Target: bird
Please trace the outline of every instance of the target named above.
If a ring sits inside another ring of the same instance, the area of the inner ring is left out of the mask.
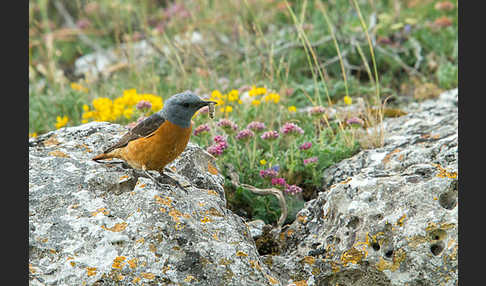
[[[143,120],[126,133],[113,145],[107,148],[100,154],[91,159],[97,162],[101,160],[113,158],[121,159],[134,169],[141,170],[159,186],[161,185],[147,172],[150,170],[158,171],[160,175],[165,175],[164,170],[165,166],[177,158],[185,149],[192,133],[192,124],[191,120],[195,113],[201,108],[205,106],[210,106],[217,103],[213,101],[205,101],[191,91],[185,91],[174,95],[166,100],[162,109]]]

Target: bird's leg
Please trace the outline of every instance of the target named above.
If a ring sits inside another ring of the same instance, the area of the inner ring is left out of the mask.
[[[180,184],[178,180],[173,178],[166,174],[165,174],[163,170],[162,170],[158,172],[160,173],[159,174],[163,177],[168,179],[174,183],[175,184],[181,189],[185,192],[187,193],[187,190]],[[170,172],[174,173],[173,171],[169,169],[170,171]]]
[[[146,168],[146,167],[144,164],[142,167],[142,170],[144,173],[145,174],[151,179],[155,182],[154,183],[160,187],[163,188],[163,187],[158,180],[157,180],[151,175],[150,174]]]

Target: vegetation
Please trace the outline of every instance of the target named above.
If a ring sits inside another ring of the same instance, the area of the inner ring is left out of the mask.
[[[29,4],[29,133],[32,137],[63,126],[73,126],[92,121],[110,121],[130,126],[163,107],[163,100],[173,94],[189,89],[218,102],[215,120],[210,120],[203,109],[194,118],[194,135],[191,139],[216,157],[223,174],[228,164],[236,169],[242,182],[261,188],[273,187],[281,189],[286,195],[290,213],[288,221],[293,220],[297,211],[320,190],[322,171],[331,165],[356,153],[359,149],[378,146],[383,143],[384,131],[373,127],[390,113],[385,104],[399,110],[400,104],[436,96],[441,90],[458,87],[458,55],[457,2],[424,0],[390,1],[358,0],[343,1],[209,0],[164,1],[156,0],[137,1],[119,0],[84,1],[32,0]],[[269,223],[275,222],[281,212],[274,197],[260,196],[227,183],[226,188],[229,205],[234,211],[252,219],[260,218]],[[80,72],[79,58],[96,52],[104,61],[84,72]]]

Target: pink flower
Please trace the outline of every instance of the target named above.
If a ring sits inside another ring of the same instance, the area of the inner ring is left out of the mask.
[[[354,124],[363,126],[364,125],[364,121],[361,119],[357,117],[351,117],[353,118],[349,118],[346,122],[346,124],[350,125],[354,125]]]
[[[312,147],[312,143],[310,142],[306,142],[301,145],[299,147],[300,150],[307,150],[311,148]]]
[[[316,163],[318,160],[318,158],[316,157],[309,157],[311,158],[304,159],[304,165],[307,165],[312,163]]]
[[[244,129],[237,134],[235,138],[239,140],[246,140],[251,138],[254,137],[254,133],[250,130],[248,129]]]
[[[283,178],[272,178],[271,180],[271,184],[274,185],[278,185],[284,187],[287,185],[285,179]]]
[[[280,132],[286,135],[292,135],[298,133],[303,134],[304,132],[304,130],[294,123],[288,122],[281,127]]]
[[[221,135],[217,135],[213,138],[214,142],[219,143],[226,142],[226,139]]]
[[[266,178],[270,178],[268,179],[275,178],[278,174],[278,172],[276,170],[272,169],[269,169],[265,170],[260,170],[259,174],[260,176],[261,177],[265,179]]]
[[[287,185],[285,191],[286,193],[294,195],[298,193],[302,192],[302,189],[296,185]]]
[[[219,126],[226,130],[227,131],[236,131],[238,127],[235,123],[228,119],[222,119],[217,122],[217,126]]]
[[[152,105],[149,101],[143,100],[141,100],[136,104],[136,108],[139,110],[149,109],[153,106]]]
[[[279,137],[279,135],[278,131],[266,131],[268,132],[264,132],[261,136],[262,139],[267,140],[271,140],[275,139]]]
[[[204,132],[206,132],[210,131],[210,129],[209,125],[205,124],[201,124],[203,125],[199,125],[194,131],[194,135],[196,135],[196,136]]]
[[[258,132],[264,129],[265,129],[265,124],[262,122],[255,121],[251,122],[247,125],[247,129],[253,130]]]
[[[214,156],[218,156],[222,154],[224,150],[228,147],[226,139],[222,136],[221,135],[217,135],[212,139],[216,142],[212,146],[208,147],[207,151]]]

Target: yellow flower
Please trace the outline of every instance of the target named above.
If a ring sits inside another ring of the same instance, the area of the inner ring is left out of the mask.
[[[293,113],[297,111],[297,108],[296,107],[292,105],[293,106],[289,106],[288,109],[289,112]]]
[[[260,162],[261,165],[266,165],[267,163],[268,162],[264,159],[260,160]]]
[[[83,109],[85,112],[89,111],[89,106],[85,104],[83,105]]]
[[[132,109],[134,108],[128,108],[123,111],[123,116],[128,119],[130,119],[132,115],[134,110]]]
[[[259,104],[261,103],[260,100],[254,100],[250,103],[255,106],[261,105]]]
[[[73,90],[79,91],[87,93],[88,92],[88,88],[85,87],[80,84],[74,82],[73,81],[70,85]]]
[[[219,99],[223,97],[220,91],[218,90],[214,90],[211,94],[211,98]]]
[[[233,111],[233,110],[232,106],[226,106],[225,112],[227,112],[228,113]]]
[[[238,90],[232,89],[234,90],[231,90],[228,94],[228,101],[233,102],[233,101],[237,101],[238,99]]]
[[[29,133],[29,137],[30,137],[34,138],[37,137],[37,133],[35,132],[31,133]]]
[[[280,100],[280,95],[276,93],[270,93],[269,95],[271,100],[275,103],[278,103]]]
[[[345,96],[343,100],[344,100],[344,103],[348,105],[352,104],[352,98],[349,96]]]
[[[62,118],[59,116],[57,116],[56,121],[56,126],[55,124],[56,129],[58,129],[66,125],[68,121],[69,120],[67,116],[62,117]]]
[[[243,103],[242,100],[239,99],[238,102],[238,104],[242,104]]]

